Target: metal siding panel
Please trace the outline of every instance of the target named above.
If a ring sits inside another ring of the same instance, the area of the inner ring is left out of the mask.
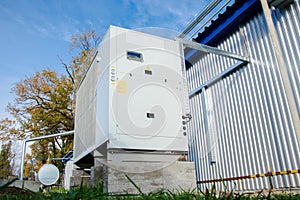
[[[94,148],[95,139],[96,121],[95,122],[96,116],[96,99],[95,101],[96,93],[96,85],[99,74],[99,69],[97,64],[92,63],[90,68],[86,75],[85,79],[82,83],[79,89],[78,89],[76,97],[77,105],[75,113],[75,130],[76,134],[74,135],[76,146],[75,144],[74,155],[75,161],[77,161],[91,152],[92,148]]]
[[[299,56],[300,48],[300,20],[299,22],[300,14],[300,10],[299,1],[295,1],[293,5],[292,3],[286,10],[276,10],[272,13],[277,17],[275,17],[276,21],[275,26],[277,30],[279,39],[281,43],[282,51],[284,52],[288,52],[284,57],[286,62],[290,79],[298,111],[300,114],[300,81],[299,79],[300,75],[299,70],[300,72],[300,60]],[[291,163],[291,167],[299,167],[299,151],[297,152],[289,152],[290,156],[289,157]],[[287,145],[297,146],[297,139],[292,132],[287,139]],[[290,178],[291,185],[300,185],[300,175],[296,174]]]
[[[266,55],[266,46],[268,44],[264,42],[264,38],[265,39],[267,34],[266,33],[264,28],[261,29],[257,29],[256,32],[256,37],[257,37],[253,43],[254,44],[258,45],[254,48],[257,49],[257,52],[253,52],[253,57],[257,60],[265,60],[267,61],[263,63],[261,62],[256,66],[257,68],[258,81],[259,85],[258,87],[261,88],[258,93],[259,97],[259,103],[257,103],[258,109],[258,114],[260,117],[258,121],[259,130],[256,131],[261,131],[261,135],[268,130],[265,126],[269,124],[266,120],[266,116],[268,116],[269,110],[267,109],[268,107],[267,103],[272,101],[267,97],[266,92],[268,89],[267,81],[269,80],[269,77],[266,77],[267,70],[270,69],[268,58],[271,55]],[[269,164],[267,166],[259,168],[257,173],[260,173],[265,172],[269,170],[273,170]],[[261,15],[257,20],[256,23],[264,22],[263,21],[263,19]],[[265,142],[263,140],[261,145],[260,143],[260,147],[265,146]],[[265,152],[265,151],[260,150],[259,152],[264,156]],[[259,160],[259,164],[263,162],[263,160]],[[261,136],[257,139],[261,140]],[[268,163],[269,159],[265,161]],[[271,59],[275,59],[274,57]]]
[[[237,30],[220,42],[218,48],[242,55],[247,55],[247,48],[249,51],[251,62],[242,68],[221,80],[217,83],[206,89],[212,96],[207,104],[213,109],[209,111],[214,118],[213,126],[208,129],[213,130],[218,137],[214,150],[217,162],[215,165],[210,165],[207,153],[203,154],[203,148],[206,143],[204,121],[203,98],[201,92],[190,99],[191,109],[193,120],[189,125],[192,140],[190,145],[197,172],[197,181],[215,179],[221,177],[225,178],[260,173],[265,173],[269,171],[282,171],[300,168],[299,146],[294,132],[282,82],[275,55],[267,30],[264,17],[261,13],[250,19]],[[284,53],[287,52],[286,61],[299,112],[300,114],[299,90],[300,92],[299,71],[300,62],[299,55],[300,34],[299,23],[299,2],[297,1],[287,9],[282,11],[276,10],[276,26]],[[192,67],[188,70],[187,77],[190,92],[233,64],[234,60],[210,54],[199,56],[198,60],[192,61]],[[236,181],[238,189],[252,190],[270,188],[269,178],[257,178],[248,180]],[[274,188],[299,187],[299,174],[271,177]],[[203,189],[213,184],[202,184],[199,188]],[[228,183],[228,187],[234,187],[234,183]],[[216,184],[220,189],[223,184]],[[206,102],[208,96],[205,94]]]

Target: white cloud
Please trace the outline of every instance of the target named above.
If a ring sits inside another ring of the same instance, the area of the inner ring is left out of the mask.
[[[152,23],[167,28],[172,28],[179,31],[184,28],[184,26],[192,20],[196,14],[202,10],[206,5],[209,1],[207,0],[194,1],[190,0],[182,1],[167,0],[163,1],[159,0],[146,0],[142,1],[138,0],[127,0],[122,3],[128,7],[133,4],[135,6],[136,10],[134,23],[133,27],[139,27],[148,24]]]
[[[47,8],[47,3],[39,2],[38,5],[33,4],[19,5],[20,6],[26,6],[18,12],[8,9],[18,9],[16,8],[6,8],[0,5],[0,10],[6,13],[9,17],[22,26],[29,32],[43,37],[60,39],[68,42],[72,34],[84,31],[88,28],[101,29],[111,24],[132,28],[137,28],[155,26],[172,29],[179,31],[183,30],[184,26],[207,4],[208,0],[201,0],[197,1],[189,0],[182,1],[168,0],[160,1],[162,0],[123,0],[122,4],[116,1],[108,2],[96,2],[88,4],[74,1],[70,4],[61,2],[59,3],[53,3],[52,7]],[[99,7],[99,12],[95,13],[94,7]],[[92,7],[94,12],[88,12]],[[111,8],[115,9],[110,12]]]
[[[86,19],[85,22],[87,25],[92,26],[94,25],[92,21],[90,19]]]
[[[26,6],[19,11],[18,6],[14,7],[10,6],[6,6],[0,5],[0,12],[8,19],[14,21],[11,23],[15,23],[25,31],[31,34],[35,34],[41,37],[48,38],[54,38],[66,41],[69,41],[72,34],[79,32],[79,30],[75,27],[79,27],[80,21],[76,19],[65,13],[60,13],[44,12],[45,10],[39,8],[39,6],[43,7],[43,5],[37,5],[31,4],[33,5],[26,4]],[[91,25],[92,21],[86,21]],[[21,3],[19,6],[23,6]]]

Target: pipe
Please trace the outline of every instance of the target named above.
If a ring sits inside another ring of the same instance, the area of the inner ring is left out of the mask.
[[[26,151],[26,143],[29,142],[30,142],[43,139],[54,137],[73,134],[76,132],[73,129],[72,131],[68,131],[66,132],[60,133],[49,135],[41,136],[33,138],[24,139],[23,142],[22,149],[21,166],[21,170],[19,179],[21,180],[23,179],[24,167],[24,163]]]
[[[297,170],[292,170],[276,172],[271,172],[271,171],[266,173],[260,174],[255,174],[244,176],[232,177],[228,178],[224,178],[209,180],[197,181],[197,184],[209,183],[218,182],[229,181],[245,179],[255,178],[262,177],[268,177],[280,175],[284,175],[300,173],[300,169],[295,169]]]
[[[25,156],[26,150],[26,139],[22,141],[22,148],[21,163],[20,175],[19,179],[22,180],[23,180],[24,165]]]

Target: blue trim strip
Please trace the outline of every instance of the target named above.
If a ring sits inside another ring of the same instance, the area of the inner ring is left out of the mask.
[[[198,37],[195,40],[200,43],[209,45],[213,46],[214,45],[229,32],[245,21],[255,13],[261,10],[261,6],[259,0],[236,0],[236,1],[231,7],[227,7],[227,10],[222,14],[220,14],[216,21],[213,21],[209,27],[205,28],[204,32],[200,33],[198,33]]]

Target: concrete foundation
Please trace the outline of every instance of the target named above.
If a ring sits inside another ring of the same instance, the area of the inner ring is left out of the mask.
[[[73,170],[72,175],[70,178],[70,187],[74,187],[82,185],[87,186],[91,185],[91,183],[90,174],[89,174],[86,172],[82,170]]]
[[[97,167],[92,167],[91,170],[91,178],[90,176],[91,183],[94,187],[95,186],[100,183],[103,184],[104,182],[105,175],[104,174],[104,166],[95,166]]]
[[[121,193],[138,194],[139,192],[126,176],[126,175],[140,188],[143,193],[147,193],[154,192],[161,189],[164,189],[172,191],[180,191],[184,190],[186,191],[191,190],[196,188],[196,181],[194,163],[192,162],[186,162],[176,161],[165,167],[154,171],[149,171],[149,163],[142,163],[136,162],[132,163],[122,164],[122,168],[115,169],[111,168],[108,168],[107,179],[107,191],[113,193]],[[126,165],[130,165],[131,169],[134,165],[135,166],[140,169],[141,168],[145,168],[146,173],[126,173]],[[96,176],[96,174],[93,175]]]

